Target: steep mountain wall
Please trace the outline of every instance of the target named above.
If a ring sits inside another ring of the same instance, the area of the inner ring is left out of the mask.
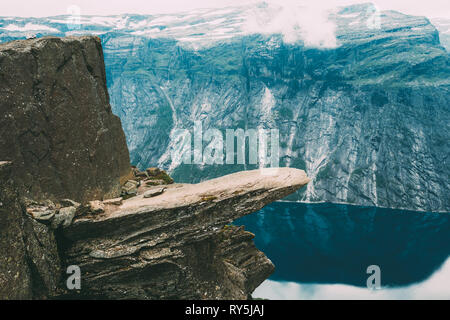
[[[173,142],[171,134],[175,129],[192,129],[195,120],[202,120],[203,129],[238,129],[275,128],[280,131],[281,165],[303,169],[313,179],[307,188],[292,196],[289,200],[342,202],[426,211],[450,211],[450,175],[448,159],[450,135],[449,54],[444,48],[447,30],[440,26],[441,34],[425,17],[414,17],[391,11],[375,12],[375,8],[369,4],[341,8],[331,14],[321,30],[332,29],[328,36],[337,45],[320,45],[321,31],[315,34],[313,45],[302,40],[305,25],[289,27],[290,19],[285,21],[288,30],[267,28],[278,25],[271,20],[287,12],[271,6],[254,6],[156,16],[123,15],[103,19],[82,16],[80,28],[70,29],[62,17],[5,21],[0,33],[2,41],[23,37],[28,23],[32,23],[36,34],[99,33],[105,50],[106,72],[113,111],[121,118],[130,151],[131,162],[144,169],[149,166],[159,165],[171,170],[171,174],[177,181],[196,182],[228,173],[258,167],[250,164],[242,165],[189,165],[173,166],[169,157]],[[248,32],[249,16],[264,21],[260,28]]]
[[[438,32],[427,19],[403,15],[395,12],[382,12],[380,29],[367,28],[366,6],[355,6],[344,9],[334,16],[338,46],[334,48],[313,48],[297,43],[286,43],[281,34],[237,35],[226,41],[210,41],[209,45],[193,48],[176,39],[133,37],[113,32],[103,35],[113,108],[121,118],[126,132],[133,162],[142,167],[154,162],[172,170],[171,174],[178,181],[194,182],[235,171],[256,168],[251,165],[184,165],[173,167],[169,157],[172,142],[170,133],[173,128],[193,129],[194,120],[202,120],[203,130],[215,128],[223,132],[227,129],[275,128],[280,130],[281,165],[304,169],[313,181],[289,200],[338,202],[427,211],[450,211],[450,174],[448,162],[450,129],[450,87],[449,83],[450,65],[449,55],[440,44]],[[205,34],[212,35],[217,28],[205,28]]]

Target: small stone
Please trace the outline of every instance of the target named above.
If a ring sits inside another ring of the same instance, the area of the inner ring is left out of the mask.
[[[128,180],[122,188],[122,196],[125,197],[136,196],[138,190],[137,190],[139,186],[139,182],[132,180]]]
[[[151,181],[152,180],[163,180],[165,185],[171,184],[175,182],[173,180],[164,170],[157,168],[147,168],[146,171]]]
[[[137,177],[141,177],[145,178],[148,177],[147,173],[145,172],[139,171],[135,171],[135,176]]]
[[[89,204],[90,208],[90,212],[95,213],[93,214],[102,213],[104,212],[104,205],[102,201],[94,200],[96,201],[90,201]]]
[[[75,214],[77,210],[77,208],[72,206],[73,207],[65,207],[59,210],[59,211],[55,216],[51,223],[51,228],[56,229],[61,226],[64,227],[69,227],[72,222],[75,216]]]
[[[39,202],[26,198],[23,199],[26,209],[27,213],[31,215],[34,219],[42,222],[46,222],[52,220],[55,215],[58,211],[54,203],[50,200],[44,200]]]
[[[157,196],[162,194],[166,189],[167,188],[157,188],[149,190],[144,193],[144,198],[149,198]]]
[[[139,181],[144,179],[148,178],[147,172],[143,171],[141,171],[138,169],[134,167],[134,169],[132,166],[132,171],[135,178],[135,179]]]
[[[56,210],[47,208],[40,207],[42,208],[31,208],[27,209],[27,211],[35,220],[42,221],[49,221],[55,216],[56,212]]]
[[[44,200],[38,205],[44,206],[42,207],[46,207],[50,209],[55,209],[56,207],[55,203],[53,201],[49,200]]]
[[[128,179],[127,184],[138,186],[141,184],[137,181],[135,180],[129,180]]]
[[[150,168],[146,169],[146,171],[149,176],[156,176],[160,174],[162,172],[161,169],[157,168]]]
[[[66,207],[76,207],[76,208],[80,206],[81,204],[69,199],[64,199],[60,201],[60,203],[63,208]]]
[[[103,203],[105,205],[114,205],[118,206],[122,205],[123,201],[123,198],[121,197],[119,198],[104,200]]]
[[[164,185],[167,183],[164,180],[160,179],[156,179],[154,180],[148,180],[144,181],[147,186],[153,186]]]

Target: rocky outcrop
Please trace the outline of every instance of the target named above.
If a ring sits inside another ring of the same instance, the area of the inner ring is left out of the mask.
[[[156,186],[160,185],[173,184],[174,181],[165,171],[158,168],[149,168],[144,171],[140,171],[137,167],[133,166],[131,169],[133,178],[125,182],[121,190],[121,197],[125,199],[132,197],[137,195],[138,188],[143,184],[147,186]],[[151,192],[155,192],[154,190]]]
[[[143,196],[153,187],[141,186],[137,196],[123,201],[122,205],[107,205],[102,213],[77,217],[71,225],[63,229],[66,264],[80,266],[82,274],[82,291],[75,294],[70,292],[65,294],[86,298],[130,299],[244,299],[273,272],[274,267],[270,260],[253,245],[254,235],[229,223],[295,191],[309,182],[305,173],[299,169],[281,168],[273,174],[258,170],[237,173],[194,185],[182,184],[167,185],[163,193],[150,198]]]
[[[160,299],[244,299],[273,272],[274,267],[270,260],[253,245],[253,235],[239,227],[228,225],[236,219],[260,209],[266,204],[285,197],[310,182],[303,170],[284,168],[241,172],[193,185],[175,183],[167,173],[157,167],[141,171],[129,165],[128,151],[119,119],[112,114],[108,103],[101,46],[98,37],[36,39],[0,45],[0,95],[5,98],[0,102],[0,156],[9,161],[0,161],[0,299],[30,299],[75,297],[79,298]],[[81,268],[81,291],[66,289],[66,267],[75,265]]]
[[[14,179],[25,196],[35,199],[61,199],[68,198],[78,201],[108,198],[114,198],[120,194],[121,183],[128,178],[130,171],[128,150],[119,118],[112,113],[107,90],[102,48],[99,39],[95,37],[67,38],[49,38],[13,42],[0,45],[0,115],[0,159],[13,161]]]
[[[54,235],[48,226],[40,223],[24,212],[24,206],[20,201],[18,192],[13,180],[13,165],[9,162],[0,162],[0,299],[34,299],[43,298],[55,295],[60,277],[60,261]]]
[[[0,299],[31,299],[51,297],[55,295],[61,277],[60,258],[54,230],[70,225],[81,205],[67,198],[83,202],[90,200],[114,197],[120,195],[122,183],[131,176],[128,150],[119,118],[112,114],[107,91],[102,49],[99,39],[95,37],[75,38],[50,38],[11,42],[0,46],[0,158],[0,170]]]

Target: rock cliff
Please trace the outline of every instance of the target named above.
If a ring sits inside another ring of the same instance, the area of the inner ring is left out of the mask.
[[[99,39],[94,37],[80,38],[51,38],[17,41],[0,45],[0,136],[0,159],[13,161],[14,179],[25,195],[31,198],[49,199],[66,198],[81,201],[114,197],[120,195],[120,182],[128,176],[130,171],[129,155],[124,135],[119,118],[112,113],[107,90],[102,48]]]
[[[77,217],[71,225],[63,229],[66,263],[79,266],[82,271],[83,286],[80,295],[85,298],[144,299],[245,299],[273,272],[274,267],[270,260],[253,245],[253,235],[239,227],[227,225],[236,219],[260,209],[267,204],[282,198],[307,184],[309,180],[302,170],[281,167],[274,176],[259,170],[240,172],[194,185],[175,184],[166,186],[162,193],[150,198],[144,196],[155,187],[141,187],[137,196],[124,201],[119,205],[107,205],[101,214]]]
[[[49,227],[36,221],[26,213],[18,192],[17,187],[13,181],[14,175],[12,163],[1,161],[0,166],[0,299],[22,299],[43,298],[55,295],[60,274],[60,263],[55,236]]]
[[[0,104],[2,113],[1,124],[0,156],[7,160],[0,163],[0,299],[81,298],[136,299],[244,299],[273,272],[274,266],[266,256],[254,247],[252,234],[239,227],[229,225],[233,220],[260,209],[267,204],[290,194],[310,182],[303,170],[288,168],[240,172],[194,185],[176,184],[163,170],[152,168],[142,171],[130,166],[128,151],[119,119],[112,114],[108,102],[101,45],[97,37],[51,38],[27,40],[0,45],[0,92],[5,98]],[[75,265],[81,268],[81,291],[66,288],[66,267]]]

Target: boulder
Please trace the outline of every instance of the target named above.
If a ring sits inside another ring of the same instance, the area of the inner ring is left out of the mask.
[[[14,171],[14,178],[23,195],[36,200],[49,199],[53,200],[68,198],[80,202],[85,202],[90,200],[116,197],[120,195],[122,183],[130,178],[129,156],[124,134],[119,118],[112,113],[106,83],[106,75],[101,44],[99,37],[69,37],[65,38],[45,37],[45,38],[16,41],[0,45],[0,138],[0,159],[13,161]]]
[[[145,170],[150,180],[160,180],[164,181],[164,184],[172,184],[175,182],[174,181],[164,170],[157,168],[149,168]]]
[[[145,180],[144,182],[146,186],[151,186],[166,185],[166,182],[163,180],[157,179],[153,179],[155,180]]]
[[[45,207],[41,207],[39,208],[27,209],[27,212],[35,219],[39,221],[51,221],[54,217],[57,211],[53,209],[50,209]]]
[[[51,222],[51,226],[54,230],[60,227],[67,227],[71,224],[73,219],[74,219],[77,209],[77,207],[71,206],[69,207],[65,207],[60,209]]]
[[[157,196],[162,194],[166,189],[167,188],[161,187],[159,188],[153,188],[147,191],[143,194],[144,198],[149,198]]]
[[[105,211],[105,206],[103,202],[98,200],[94,200],[96,201],[90,201],[89,204],[89,212],[93,214],[97,214],[102,213]]]
[[[129,180],[122,186],[121,193],[122,197],[124,198],[128,198],[136,196],[138,191],[138,188],[140,184],[138,181],[133,180]]]

